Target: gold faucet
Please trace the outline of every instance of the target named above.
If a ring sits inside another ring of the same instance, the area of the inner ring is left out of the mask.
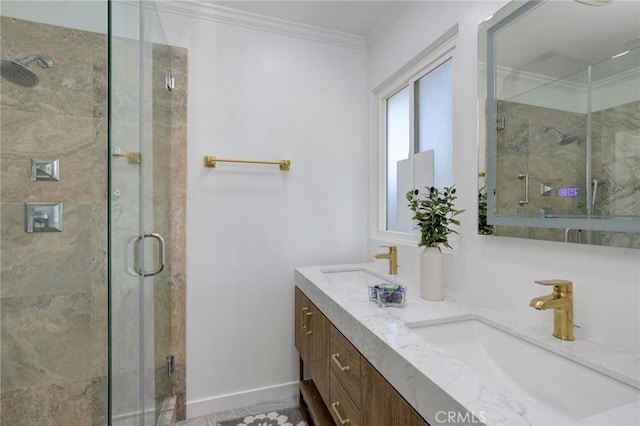
[[[539,310],[554,309],[554,327],[553,336],[563,340],[573,341],[574,337],[573,328],[574,328],[573,319],[573,300],[572,281],[556,279],[554,280],[545,280],[535,281],[535,283],[554,287],[553,294],[535,298],[530,301],[530,306]]]
[[[382,247],[389,248],[388,253],[378,253],[374,255],[374,259],[389,259],[389,274],[393,275],[397,275],[397,246],[379,246]]]

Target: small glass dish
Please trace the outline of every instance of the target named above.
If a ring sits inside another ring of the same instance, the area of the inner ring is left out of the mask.
[[[369,300],[375,302],[382,307],[405,307],[406,287],[401,285],[387,283],[369,286]]]
[[[369,297],[369,301],[372,302],[377,302],[377,295],[378,285],[374,285],[372,286],[368,286]]]

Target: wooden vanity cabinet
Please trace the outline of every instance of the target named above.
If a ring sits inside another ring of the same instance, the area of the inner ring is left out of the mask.
[[[330,322],[296,286],[295,291],[295,345],[301,360],[301,377],[303,364],[306,368],[311,377],[317,391],[326,404],[330,398],[329,367],[329,330]]]
[[[297,286],[295,292],[295,344],[301,359],[300,405],[306,418],[310,418],[319,426],[331,425],[368,426],[429,426],[426,422],[383,377],[310,301]],[[307,367],[311,380],[302,380],[302,363]]]
[[[363,405],[361,410],[362,414],[362,424],[369,426],[387,426],[391,425],[414,426],[428,426],[427,422],[423,419],[366,359],[362,359],[362,397]]]

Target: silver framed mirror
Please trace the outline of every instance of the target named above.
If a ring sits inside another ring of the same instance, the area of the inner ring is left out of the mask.
[[[507,5],[479,27],[479,81],[481,108],[480,114],[479,199],[479,233],[484,234],[636,248],[640,248],[640,18],[640,2],[600,1],[594,6],[588,1],[517,1]]]

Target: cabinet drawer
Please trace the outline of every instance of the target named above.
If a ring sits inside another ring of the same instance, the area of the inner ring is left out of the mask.
[[[361,414],[359,408],[354,403],[342,385],[333,372],[332,371],[330,381],[331,394],[329,411],[337,425],[342,425],[357,426],[361,424]]]
[[[361,355],[356,349],[335,327],[331,326],[330,337],[330,358],[329,362],[331,371],[340,382],[356,406],[360,409],[361,393]]]

